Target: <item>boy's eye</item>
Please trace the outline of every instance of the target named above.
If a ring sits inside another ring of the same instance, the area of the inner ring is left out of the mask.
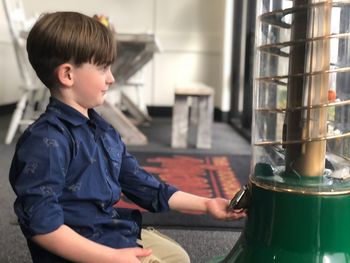
[[[111,66],[112,65],[109,65],[105,66],[105,68],[106,72],[108,70],[110,70]]]
[[[102,70],[104,72],[108,71],[110,67],[109,65],[102,65],[104,66],[100,66],[100,70]]]

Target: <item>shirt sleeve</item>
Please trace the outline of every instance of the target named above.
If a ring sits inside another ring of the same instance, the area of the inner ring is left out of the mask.
[[[158,180],[153,176],[140,167],[136,159],[130,154],[126,150],[124,145],[124,151],[122,157],[122,161],[120,175],[119,179],[121,184],[122,192],[131,200],[141,207],[149,211],[154,212],[164,212],[169,210],[168,200],[178,189],[173,186],[167,184]]]
[[[64,218],[62,208],[59,203],[59,199],[62,193],[64,185],[66,172],[68,167],[70,155],[68,141],[62,133],[63,132],[50,126],[42,125],[46,127],[37,128],[33,131],[26,132],[18,142],[10,170],[10,182],[17,196],[14,206],[22,231],[28,239],[35,235],[49,233],[55,230],[64,223]]]

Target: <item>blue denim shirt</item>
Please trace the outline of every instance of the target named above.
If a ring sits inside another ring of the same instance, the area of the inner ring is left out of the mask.
[[[164,183],[160,182],[147,172],[140,168],[135,158],[127,152],[119,134],[92,109],[88,111],[89,119],[69,106],[55,99],[51,98],[45,113],[32,125],[22,135],[17,144],[10,171],[10,182],[17,196],[14,206],[22,230],[28,241],[34,235],[48,233],[54,231],[64,223],[80,234],[89,239],[114,248],[137,247],[136,241],[140,234],[141,214],[136,210],[114,208],[123,193],[131,200],[140,206],[152,212],[169,211],[168,200],[177,189]]]

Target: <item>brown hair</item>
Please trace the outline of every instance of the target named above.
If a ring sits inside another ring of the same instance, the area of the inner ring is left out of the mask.
[[[84,63],[91,63],[97,65],[109,65],[113,63],[116,55],[116,42],[112,33],[108,28],[98,21],[92,18],[82,14],[74,12],[57,12],[42,15],[32,28],[28,36],[27,45],[28,58],[38,77],[48,88],[55,87],[58,83],[55,71],[58,66],[64,63],[68,62],[78,66]]]

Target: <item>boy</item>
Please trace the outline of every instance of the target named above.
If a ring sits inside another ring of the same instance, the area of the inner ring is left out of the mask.
[[[138,211],[113,207],[120,198],[121,192],[140,206],[152,212],[159,212],[171,209],[205,211],[219,219],[234,219],[244,216],[244,212],[227,212],[228,200],[204,198],[179,191],[172,186],[160,182],[139,167],[136,161],[127,151],[118,133],[92,109],[102,104],[109,86],[115,81],[109,69],[115,58],[116,47],[113,35],[102,23],[87,16],[73,12],[59,12],[43,15],[36,23],[28,35],[27,46],[29,60],[41,81],[50,89],[51,97],[45,113],[32,125],[27,129],[18,141],[10,172],[10,182],[17,196],[14,207],[22,230],[26,238],[34,262],[139,262],[189,262],[188,256],[179,245],[154,231],[140,230],[141,216]]]

